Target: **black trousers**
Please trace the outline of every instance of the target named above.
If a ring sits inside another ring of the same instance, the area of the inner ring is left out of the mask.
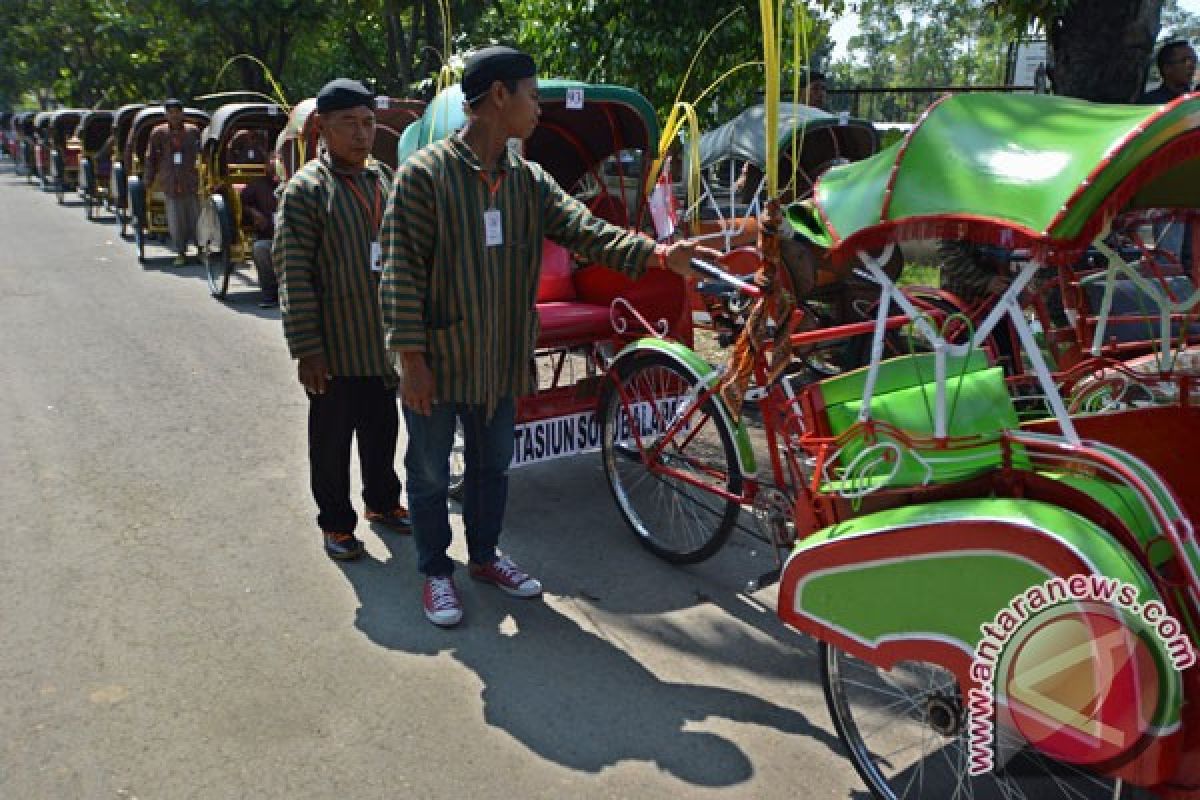
[[[311,487],[318,509],[317,523],[322,531],[348,533],[356,529],[357,517],[350,499],[350,463],[352,439],[357,437],[360,471],[364,488],[363,500],[367,508],[384,513],[398,506],[401,486],[394,464],[398,430],[398,413],[395,386],[388,387],[382,377],[334,377],[328,381],[325,395],[309,394],[310,408],[308,427]]]

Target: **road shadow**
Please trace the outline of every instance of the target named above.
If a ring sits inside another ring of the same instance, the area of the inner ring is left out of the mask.
[[[277,304],[267,308],[259,308],[259,303],[262,298],[262,293],[257,282],[253,278],[254,268],[250,266],[240,271],[236,272],[231,276],[228,290],[220,302],[232,311],[241,314],[258,317],[262,319],[277,320],[281,318],[280,310]]]
[[[184,265],[176,266],[174,262],[175,255],[171,253],[152,252],[148,248],[146,257],[141,262],[142,269],[146,271],[155,271],[180,277],[199,278],[203,279],[203,267],[190,262]]]
[[[117,218],[115,214],[105,209],[94,208],[92,216],[88,220],[93,223],[103,225],[116,227],[117,223]],[[119,229],[114,233],[119,235]]]
[[[338,564],[360,601],[354,624],[372,642],[390,650],[424,656],[448,655],[475,673],[483,684],[481,699],[486,723],[505,731],[541,757],[571,769],[593,773],[627,760],[650,762],[684,782],[702,787],[727,787],[746,782],[755,773],[751,761],[737,744],[718,734],[695,729],[709,718],[719,718],[812,738],[825,744],[833,755],[839,752],[836,738],[810,722],[805,715],[750,694],[715,686],[686,684],[663,681],[624,650],[619,633],[600,622],[587,629],[543,601],[512,598],[491,587],[471,582],[462,569],[456,573],[466,612],[464,623],[454,630],[441,630],[425,621],[420,604],[420,579],[414,569],[412,540],[389,532],[380,532],[389,554],[385,562],[368,555],[355,562]],[[592,624],[585,598],[564,598]]]

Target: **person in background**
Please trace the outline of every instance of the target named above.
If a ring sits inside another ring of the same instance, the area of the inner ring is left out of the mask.
[[[822,110],[828,110],[827,81],[826,76],[822,72],[815,70],[802,70],[799,80],[800,93],[799,98],[802,104]]]
[[[184,103],[172,97],[163,103],[168,121],[155,127],[149,138],[145,160],[146,167],[145,180],[148,191],[160,190],[164,193],[168,231],[177,254],[173,264],[180,266],[186,263],[186,249],[189,242],[196,243],[196,224],[199,212],[197,159],[200,147],[200,132],[197,126],[184,120]]]
[[[1160,86],[1144,94],[1138,99],[1139,104],[1161,104],[1169,102],[1182,95],[1192,91],[1195,71],[1197,64],[1197,54],[1188,41],[1176,40],[1164,44],[1157,54],[1156,63],[1161,80]]]
[[[328,82],[316,96],[317,125],[325,148],[319,158],[309,161],[290,179],[282,195],[272,254],[280,279],[281,316],[289,351],[297,363],[297,376],[309,398],[308,435],[311,485],[327,556],[337,560],[356,560],[365,550],[354,533],[358,519],[350,499],[350,463],[353,439],[357,438],[366,519],[405,534],[411,529],[407,511],[399,502],[401,484],[393,465],[398,434],[397,375],[387,356],[378,303],[380,222],[393,179],[390,167],[370,157],[376,129],[373,95],[359,82],[343,78]]]
[[[229,142],[227,153],[227,164],[253,164],[266,163],[267,148],[264,144],[264,138],[260,130],[246,129],[237,132]]]
[[[252,249],[252,257],[256,270],[261,293],[259,308],[270,308],[278,305],[278,282],[271,255],[272,243],[274,237],[278,179],[272,170],[268,169],[266,174],[253,178],[240,191],[243,224],[252,227],[254,233]],[[246,151],[244,158],[257,157],[254,162],[246,161],[240,163],[266,163],[267,151],[250,147]]]
[[[1153,90],[1145,93],[1139,99],[1139,104],[1164,104],[1194,90],[1193,82],[1197,63],[1197,53],[1187,41],[1177,40],[1165,43],[1157,54],[1156,63],[1161,79],[1160,85]],[[1153,227],[1157,248],[1171,252],[1186,267],[1192,260],[1191,225],[1176,221],[1157,222]]]

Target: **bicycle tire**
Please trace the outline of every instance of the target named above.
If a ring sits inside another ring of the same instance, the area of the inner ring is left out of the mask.
[[[601,445],[604,470],[616,505],[640,544],[662,559],[675,564],[696,563],[713,556],[723,545],[736,525],[741,503],[646,466],[646,453],[638,450],[633,425],[638,425],[645,446],[648,437],[665,432],[670,420],[685,412],[679,405],[696,396],[697,379],[688,367],[666,352],[649,352],[619,360],[614,373],[622,391],[612,386],[601,403]],[[694,478],[739,497],[743,486],[733,432],[713,397],[709,397],[701,406],[688,412],[696,421],[660,454],[662,462]]]
[[[905,661],[883,671],[821,641],[818,650],[823,688],[832,721],[854,768],[874,796],[883,800],[935,797],[1010,800],[1068,800],[1113,800],[1116,781],[1052,759],[1030,748],[1018,749],[1012,760],[990,772],[975,776],[969,774],[970,753],[969,730],[961,692],[953,675],[939,666]],[[997,725],[996,736],[1015,736]]]

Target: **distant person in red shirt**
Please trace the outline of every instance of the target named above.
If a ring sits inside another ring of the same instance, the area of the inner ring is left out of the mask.
[[[174,263],[178,266],[186,264],[186,249],[189,242],[196,243],[196,222],[199,214],[197,161],[200,145],[200,131],[194,124],[185,122],[183,102],[173,98],[164,103],[168,121],[155,127],[150,136],[145,159],[146,169],[145,176],[147,189],[154,192],[156,180],[165,198],[168,229],[177,256]]]

